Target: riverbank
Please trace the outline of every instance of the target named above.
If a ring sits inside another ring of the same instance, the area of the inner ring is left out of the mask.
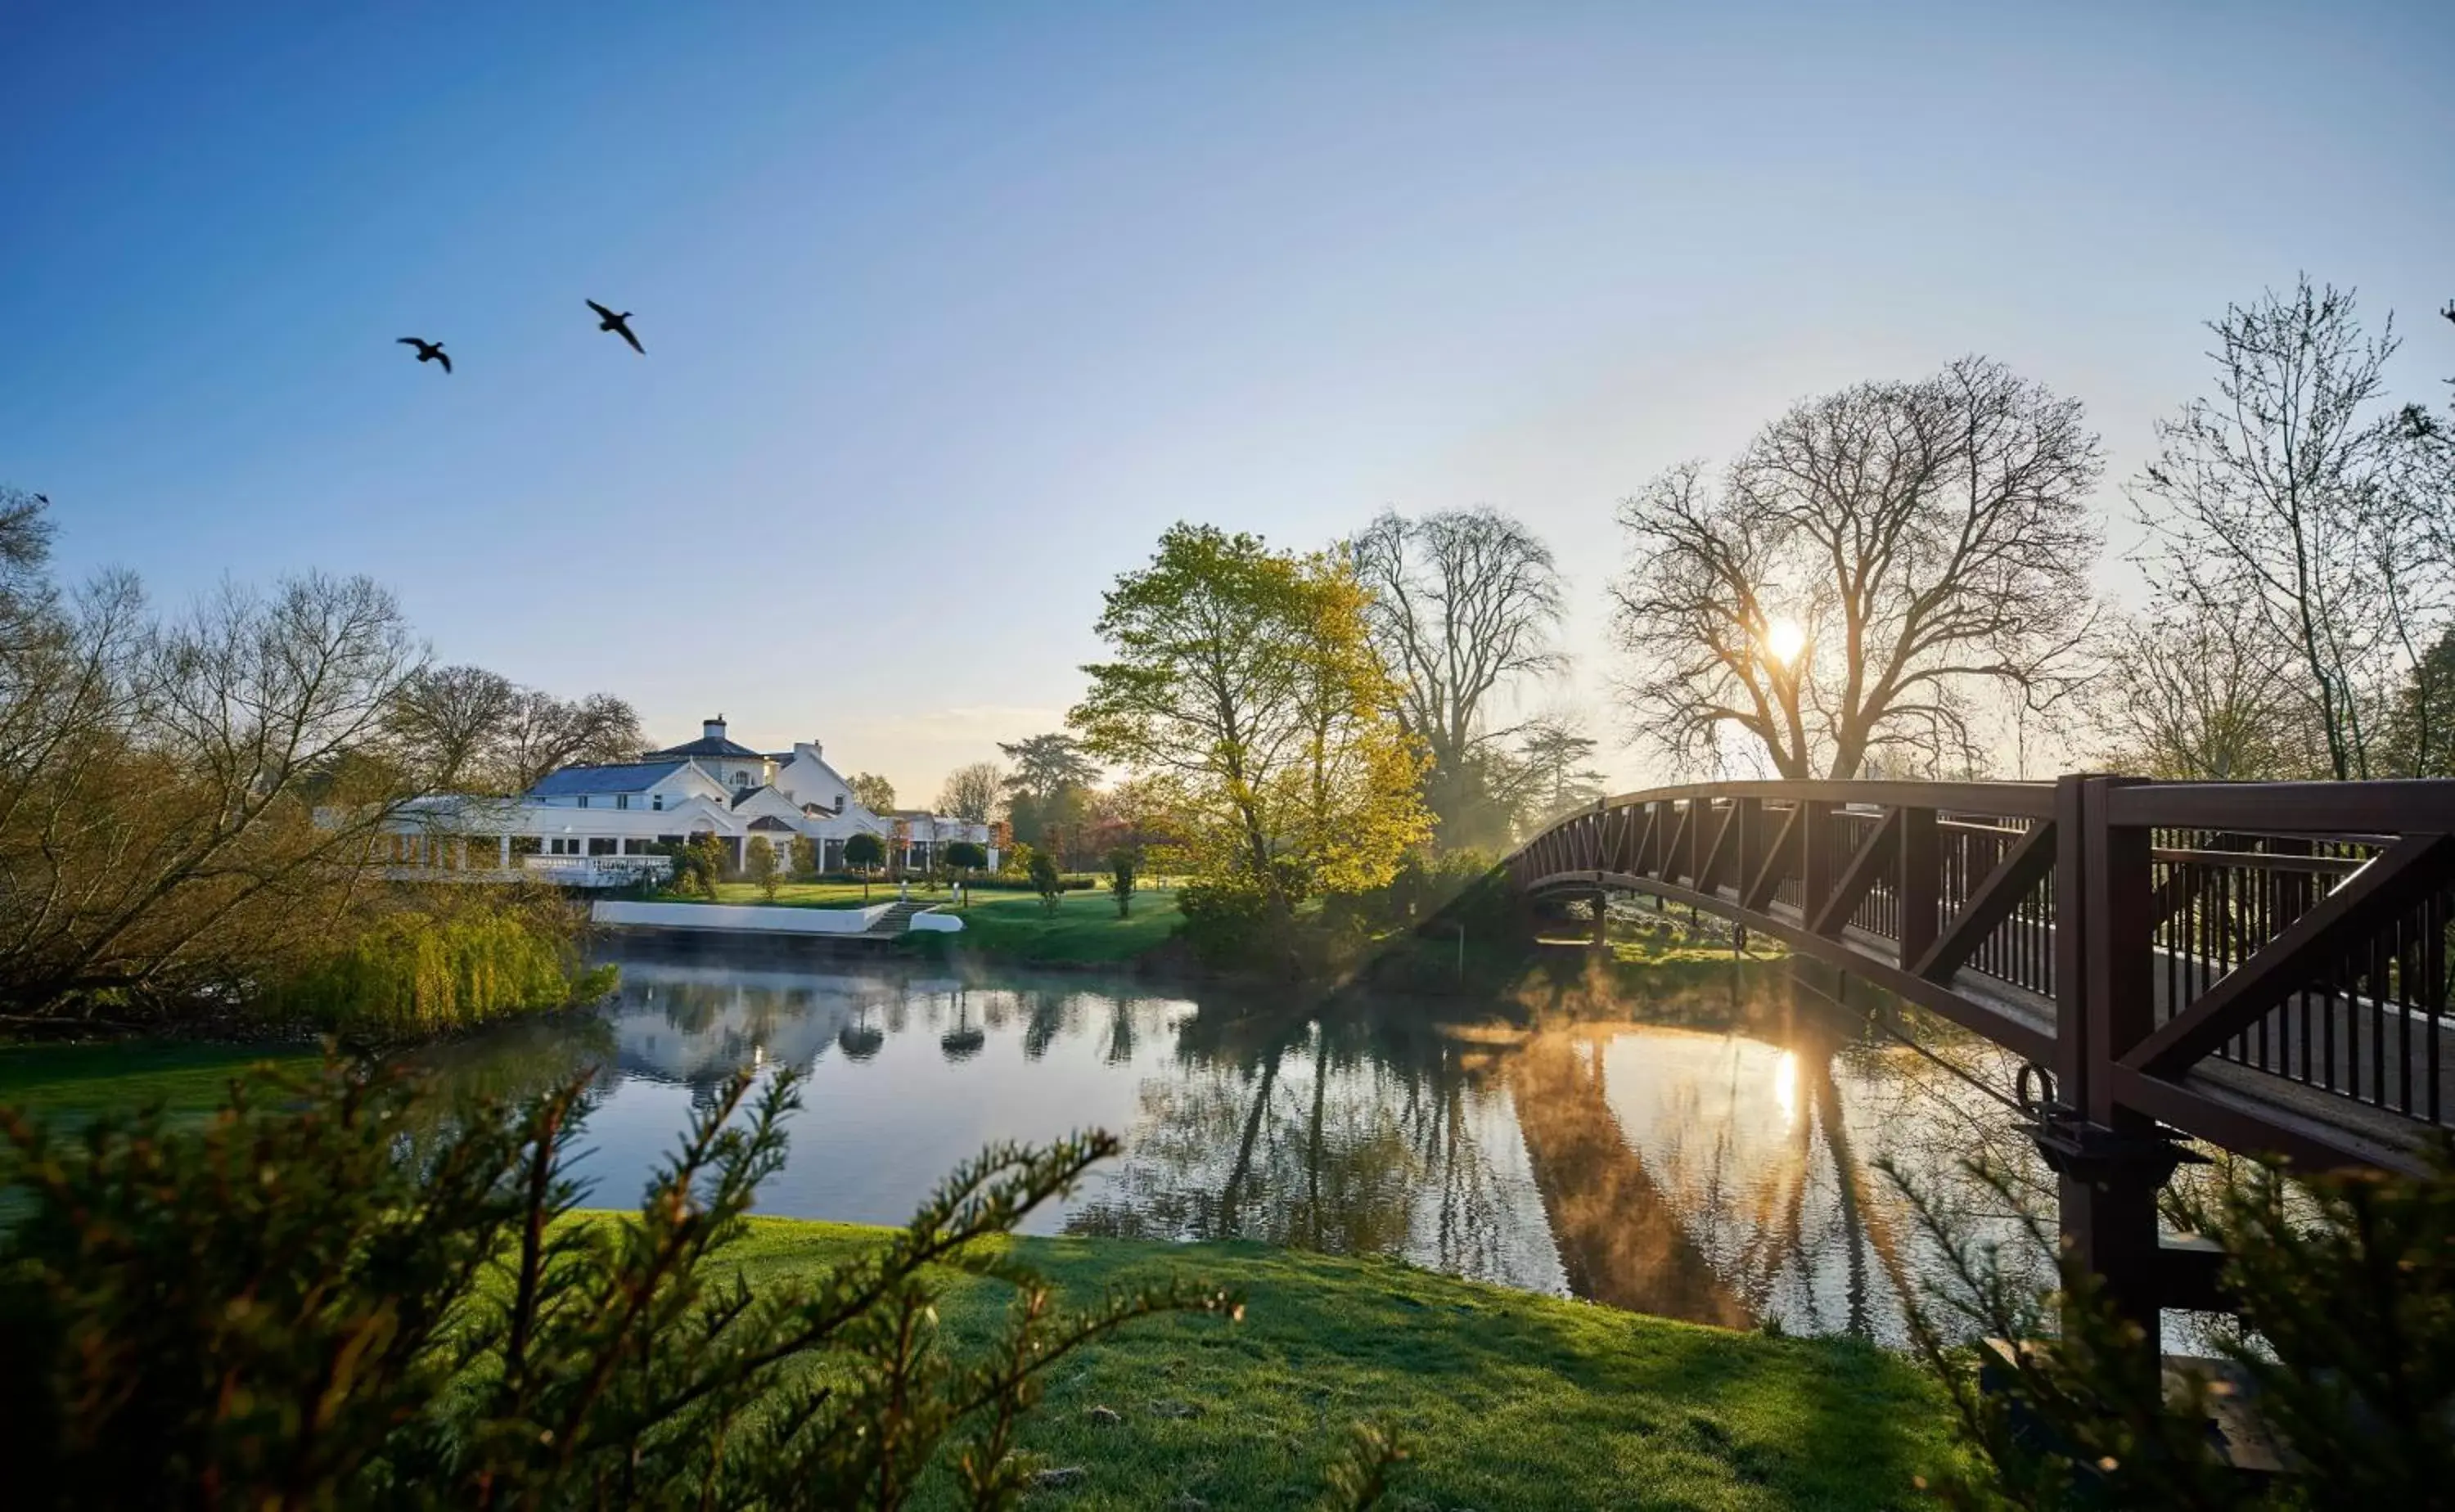
[[[1245,1320],[1161,1319],[1097,1344],[1055,1373],[1024,1441],[1050,1466],[1082,1468],[1078,1483],[1034,1501],[1081,1509],[1294,1507],[1309,1503],[1358,1420],[1391,1427],[1412,1452],[1390,1507],[1563,1509],[1635,1504],[1709,1508],[1882,1508],[1911,1501],[1917,1477],[1950,1451],[1943,1404],[1910,1361],[1860,1343],[1725,1332],[1451,1278],[1393,1261],[1316,1255],[1245,1243],[1167,1244],[1106,1239],[1020,1239],[1015,1249],[1072,1298],[1091,1299],[1107,1285],[1173,1273],[1245,1291]],[[842,1260],[880,1240],[882,1229],[762,1218],[734,1253],[753,1283]],[[959,1336],[973,1337],[996,1325],[1009,1294],[987,1281],[957,1280],[942,1317]]]

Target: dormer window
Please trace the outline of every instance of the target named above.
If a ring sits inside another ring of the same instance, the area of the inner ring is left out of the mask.
[[[661,811],[664,807],[664,794],[659,793],[651,795],[652,802],[652,808],[657,811]]]

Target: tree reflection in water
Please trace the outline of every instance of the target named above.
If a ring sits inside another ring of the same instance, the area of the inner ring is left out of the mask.
[[[991,1139],[1044,1139],[1100,1122],[1125,1135],[1127,1154],[1056,1214],[1067,1232],[1176,1239],[1246,1239],[1341,1253],[1398,1255],[1443,1270],[1708,1322],[1899,1339],[1902,1294],[1934,1269],[1874,1162],[1889,1157],[1984,1219],[1983,1189],[1957,1179],[1960,1160],[1983,1150],[2034,1176],[2037,1164],[2007,1114],[1946,1069],[1868,1030],[1863,987],[1842,1006],[1778,965],[1714,963],[1649,968],[1641,998],[1589,976],[1581,959],[1537,968],[1513,999],[1460,1022],[1456,1005],[1357,996],[1312,1014],[1207,988],[1167,996],[1015,976],[936,977],[832,961],[677,961],[627,955],[621,998],[586,1036],[557,1030],[477,1040],[450,1074],[537,1078],[552,1067],[610,1060],[600,1129],[636,1121],[624,1149],[659,1147],[676,1113],[645,1088],[710,1085],[742,1063],[808,1069],[813,1136],[777,1182],[771,1212],[895,1221],[943,1170]],[[1917,1030],[1948,1062],[2008,1086],[2008,1072],[1993,1050],[1925,1022]]]

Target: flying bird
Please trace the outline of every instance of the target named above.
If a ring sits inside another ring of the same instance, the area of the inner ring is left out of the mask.
[[[440,342],[431,342],[416,337],[397,338],[397,344],[411,345],[416,349],[416,358],[421,363],[432,361],[439,362],[447,373],[452,373],[452,364]]]
[[[627,324],[632,312],[617,312],[592,299],[587,299],[587,306],[600,317],[599,331],[617,333],[639,353],[644,355],[644,349]]]

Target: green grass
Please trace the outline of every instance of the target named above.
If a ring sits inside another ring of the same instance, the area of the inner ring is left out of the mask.
[[[1319,1492],[1354,1422],[1370,1420],[1396,1432],[1412,1454],[1387,1506],[1397,1508],[1878,1508],[1913,1502],[1913,1479],[1950,1452],[1943,1405],[1910,1361],[1863,1344],[1724,1332],[1464,1281],[1385,1260],[1330,1258],[1244,1244],[1168,1245],[1100,1239],[1033,1239],[1014,1242],[1067,1296],[1088,1300],[1109,1284],[1176,1274],[1244,1290],[1245,1320],[1172,1319],[1150,1320],[1059,1363],[1024,1438],[1047,1466],[1081,1466],[1085,1479],[1031,1503],[1071,1509],[1150,1509],[1192,1497],[1210,1509],[1303,1507]],[[877,1230],[769,1219],[732,1252],[751,1280],[840,1260],[877,1241]],[[1001,1318],[1007,1293],[967,1278],[956,1281],[941,1316],[958,1339],[976,1339]],[[1122,1414],[1121,1423],[1094,1421],[1094,1405]]]
[[[0,1046],[0,1105],[52,1117],[134,1109],[156,1099],[176,1115],[202,1115],[222,1105],[229,1081],[253,1065],[268,1062],[312,1064],[317,1053],[288,1047],[149,1041],[89,1044],[28,1044]]]
[[[1174,889],[1150,888],[1134,894],[1130,917],[1118,918],[1113,898],[1106,890],[1064,893],[1054,913],[1046,910],[1036,894],[978,893],[959,914],[965,927],[950,948],[1019,962],[1070,964],[1118,962],[1139,956],[1167,940],[1180,920]]]
[[[897,895],[894,883],[874,884],[865,904],[860,884],[815,882],[781,884],[775,898],[769,900],[755,883],[740,881],[718,883],[716,901],[727,904],[748,904],[826,909],[856,909],[872,904],[896,901]],[[659,901],[703,902],[710,900],[695,895],[659,895]],[[916,890],[916,897],[925,896]]]

